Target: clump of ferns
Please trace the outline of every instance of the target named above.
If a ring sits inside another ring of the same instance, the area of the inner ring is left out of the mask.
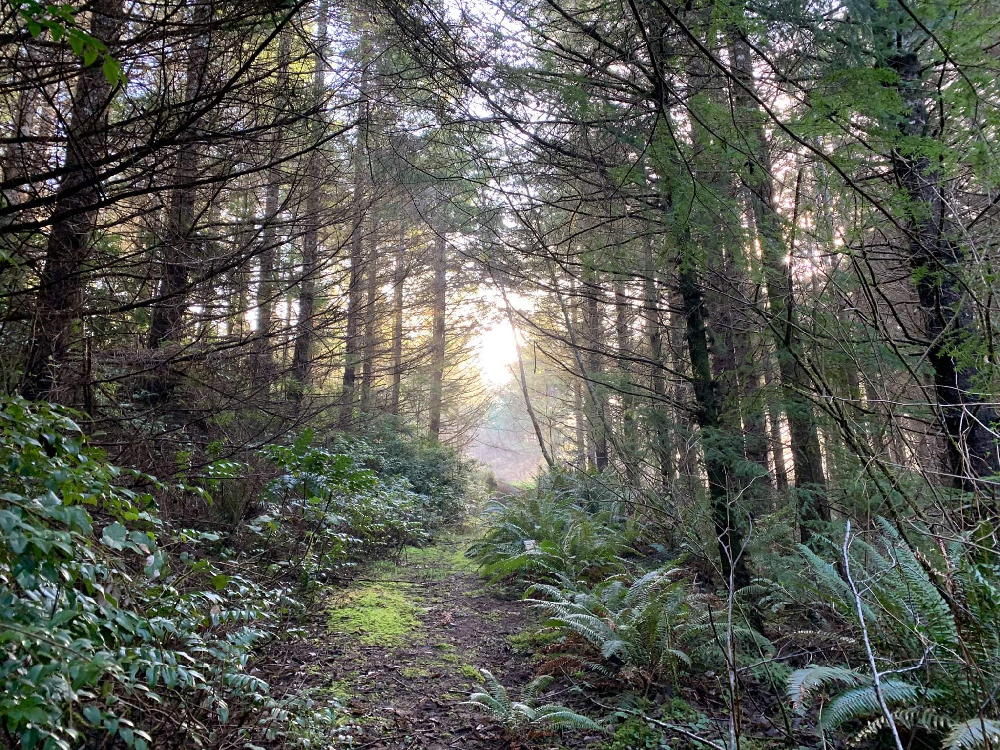
[[[880,672],[881,692],[898,728],[940,736],[944,748],[959,750],[1000,745],[1000,713],[996,686],[1000,681],[1000,559],[996,550],[974,543],[970,533],[939,549],[915,550],[885,519],[878,519],[879,532],[869,541],[858,537],[851,545],[851,573],[862,594],[861,606],[876,657],[890,660],[894,668]],[[851,723],[864,722],[853,738],[859,742],[887,727],[870,672],[845,665],[814,665],[795,671],[788,679],[788,699],[799,712],[820,703],[819,728],[825,732]],[[854,595],[835,567],[804,547],[801,552],[809,567],[814,594],[842,615],[842,628],[858,631]]]
[[[527,734],[532,735],[555,729],[585,729],[603,732],[603,728],[591,719],[562,705],[550,703],[539,705],[541,695],[553,681],[551,676],[537,677],[524,687],[519,701],[513,700],[506,689],[491,672],[481,668],[486,690],[472,693],[464,703],[486,711],[494,721],[501,725],[506,733],[512,737]]]
[[[532,581],[555,581],[561,575],[594,580],[625,570],[623,555],[629,552],[608,513],[590,514],[563,494],[541,493],[535,496],[512,498],[496,504],[487,509],[493,520],[485,537],[470,548],[469,553],[480,565],[483,573],[494,581],[516,578]]]
[[[679,577],[681,569],[654,570],[628,585],[619,578],[610,579],[591,587],[585,584],[574,584],[564,577],[558,584],[536,584],[528,590],[529,601],[547,615],[546,625],[558,629],[566,638],[577,638],[594,659],[585,665],[599,673],[641,685],[644,692],[669,673],[676,683],[678,665],[690,666],[691,660],[677,645],[675,631],[686,612],[687,582]]]
[[[687,618],[678,630],[678,640],[686,648],[694,663],[703,669],[725,671],[728,666],[727,653],[731,634],[735,666],[742,673],[746,673],[758,680],[765,679],[772,683],[781,680],[787,672],[781,674],[782,665],[780,661],[775,660],[776,646],[755,627],[756,613],[737,599],[734,603],[731,624],[726,602],[712,593],[700,592],[689,595]]]

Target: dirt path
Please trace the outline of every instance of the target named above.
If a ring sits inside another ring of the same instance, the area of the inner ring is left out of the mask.
[[[376,750],[427,749],[496,750],[509,744],[479,710],[461,704],[482,679],[478,669],[487,669],[515,692],[531,678],[527,656],[519,653],[515,645],[529,613],[520,601],[504,601],[487,589],[464,554],[470,538],[452,535],[425,549],[408,548],[397,563],[382,563],[350,588],[331,592],[324,611],[316,610],[307,626],[311,637],[287,655],[290,681],[309,688],[316,694],[335,697],[349,712],[354,747]]]

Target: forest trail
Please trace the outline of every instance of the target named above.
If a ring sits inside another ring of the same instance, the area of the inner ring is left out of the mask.
[[[330,590],[325,607],[318,607],[305,626],[311,636],[285,652],[287,684],[281,687],[335,697],[350,712],[353,747],[375,750],[500,748],[508,745],[497,727],[480,711],[462,703],[482,681],[478,669],[488,669],[506,685],[521,686],[530,679],[528,657],[514,646],[530,614],[522,601],[504,601],[477,575],[474,564],[463,554],[473,538],[466,532],[449,534],[426,548],[407,547],[398,560],[383,562],[366,571],[348,588]]]

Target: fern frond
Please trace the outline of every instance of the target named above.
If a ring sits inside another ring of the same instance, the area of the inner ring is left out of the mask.
[[[832,729],[850,720],[864,718],[881,712],[873,684],[844,691],[832,700],[824,709],[820,725],[826,729]],[[881,683],[881,690],[886,703],[891,706],[913,704],[927,694],[922,688],[913,684],[894,680],[886,680]]]
[[[552,675],[542,675],[534,679],[526,686],[522,692],[522,701],[526,703],[533,703],[544,690],[550,685],[553,680]]]
[[[1000,744],[1000,722],[991,719],[975,718],[954,725],[944,741],[944,746],[950,750],[971,750],[975,748],[987,746],[995,747]]]
[[[507,711],[505,707],[495,698],[489,694],[481,692],[475,692],[470,695],[467,701],[462,702],[463,705],[472,705],[487,710],[493,714],[495,718],[501,719],[506,715]]]
[[[504,712],[509,712],[511,705],[511,701],[508,693],[506,689],[497,679],[492,673],[485,669],[480,670],[488,689],[498,706],[500,706]]]
[[[537,724],[595,730],[601,732],[605,731],[603,727],[591,719],[560,705],[546,704],[535,710],[535,716],[533,723]]]
[[[812,697],[815,692],[833,684],[850,687],[863,685],[870,682],[870,678],[860,674],[854,670],[846,667],[816,665],[794,671],[788,680],[787,695],[794,709],[801,710]]]

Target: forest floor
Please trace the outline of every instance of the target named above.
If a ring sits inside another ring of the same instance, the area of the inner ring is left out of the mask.
[[[467,531],[441,536],[432,547],[406,549],[398,560],[376,564],[346,588],[329,590],[324,607],[315,607],[303,626],[308,636],[283,651],[283,691],[310,691],[315,695],[335,698],[349,712],[352,747],[376,750],[495,750],[519,746],[476,707],[461,704],[482,684],[481,668],[493,673],[516,697],[531,677],[530,611],[524,601],[504,599],[497,589],[487,587],[464,552],[474,537]],[[601,738],[552,736],[531,744],[535,748],[596,747]]]

